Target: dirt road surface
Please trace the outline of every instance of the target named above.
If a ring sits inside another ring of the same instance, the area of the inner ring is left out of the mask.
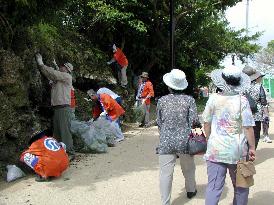
[[[0,205],[107,205],[160,205],[159,182],[158,178],[159,174],[158,158],[155,153],[155,149],[158,139],[158,132],[156,127],[152,127],[147,129],[136,128],[132,131],[126,133],[127,138],[124,142],[120,143],[117,147],[111,148],[107,154],[87,155],[82,154],[77,156],[77,158],[61,178],[48,182],[35,182],[34,175],[9,184],[4,182],[0,183]],[[274,143],[270,144],[260,142],[257,153],[255,182],[255,186],[251,188],[249,198],[249,205],[274,205]],[[204,195],[207,179],[205,162],[203,160],[201,155],[194,158],[197,166],[196,175],[198,193],[196,197],[190,200],[186,198],[184,186],[184,178],[182,174],[178,162],[175,168],[172,193],[172,205],[204,205]],[[219,205],[227,205],[231,204],[233,196],[233,191],[229,177],[227,176],[225,187]],[[274,138],[274,125],[271,123],[270,131],[272,140]],[[274,115],[270,118],[274,123]]]

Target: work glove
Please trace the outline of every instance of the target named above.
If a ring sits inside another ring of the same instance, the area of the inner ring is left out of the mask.
[[[105,111],[101,113],[100,116],[101,117],[106,117],[107,113]]]
[[[54,58],[52,62],[53,63],[57,71],[58,69],[59,71],[59,68]]]
[[[146,104],[145,103],[145,100],[147,99],[142,99],[142,105]]]
[[[90,101],[91,101],[93,100],[86,98],[83,99],[89,102]]]
[[[41,54],[39,53],[38,53],[35,55],[37,64],[40,66],[44,65]]]
[[[60,142],[59,144],[66,152],[66,145],[62,142]]]
[[[110,65],[112,63],[109,61],[108,60],[107,65]]]

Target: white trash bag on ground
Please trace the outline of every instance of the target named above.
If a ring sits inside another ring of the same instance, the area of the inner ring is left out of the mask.
[[[7,182],[10,182],[15,181],[15,180],[26,176],[24,172],[19,168],[15,165],[7,165],[6,167],[8,171],[7,174]]]

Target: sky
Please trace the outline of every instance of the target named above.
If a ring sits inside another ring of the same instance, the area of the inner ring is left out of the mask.
[[[263,35],[259,39],[257,43],[265,48],[270,40],[274,40],[274,0],[249,0],[249,29],[250,35],[258,31],[264,31]],[[243,0],[243,1],[239,3],[235,6],[230,8],[226,11],[226,16],[229,22],[231,27],[237,29],[246,28],[246,4],[247,0]],[[223,65],[231,64],[231,58],[229,57],[224,60]],[[237,66],[242,67],[244,66],[238,60],[236,63]]]

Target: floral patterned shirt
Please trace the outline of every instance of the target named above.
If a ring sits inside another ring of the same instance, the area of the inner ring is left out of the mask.
[[[209,137],[206,154],[204,155],[204,159],[214,162],[220,162],[230,164],[236,164],[239,159],[244,159],[247,154],[247,140],[244,134],[242,127],[254,126],[255,124],[250,107],[248,101],[245,97],[237,94],[231,95],[225,95],[222,93],[215,93],[217,94],[212,94],[209,98],[203,113],[203,120],[206,122],[211,123],[211,133]],[[241,104],[239,103],[241,98]],[[241,112],[239,111],[241,106]]]
[[[259,110],[255,113],[253,115],[255,121],[263,121],[264,107],[268,105],[267,104],[266,96],[265,92],[263,88],[261,90],[262,84],[260,83],[252,83],[252,84],[247,92],[250,94],[257,104],[257,109]]]
[[[198,120],[197,110],[194,98],[190,96],[185,95],[181,94],[170,94],[160,98],[157,105],[157,122],[160,134],[160,141],[158,149],[159,154],[170,154],[185,153],[186,149],[186,142],[190,133],[193,122],[199,121]]]

